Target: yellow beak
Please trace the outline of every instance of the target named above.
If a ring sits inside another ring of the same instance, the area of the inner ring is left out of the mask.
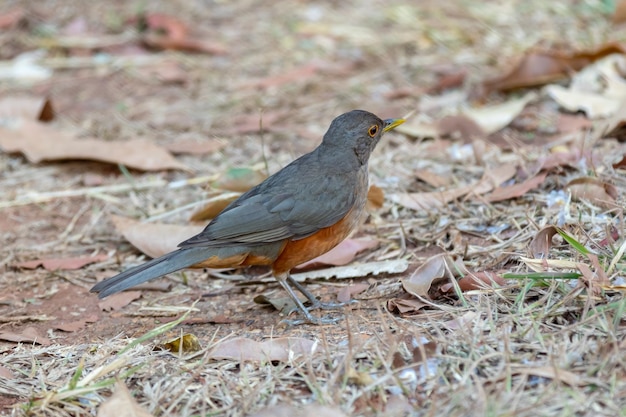
[[[384,120],[385,126],[383,129],[383,133],[393,129],[398,126],[404,123],[406,119],[388,119]]]

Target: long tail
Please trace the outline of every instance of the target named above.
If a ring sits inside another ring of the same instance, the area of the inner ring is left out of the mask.
[[[206,247],[192,247],[177,250],[127,270],[117,275],[100,282],[93,287],[89,291],[98,293],[99,298],[103,298],[110,295],[124,290],[148,281],[193,265],[203,261],[209,257],[208,252]]]

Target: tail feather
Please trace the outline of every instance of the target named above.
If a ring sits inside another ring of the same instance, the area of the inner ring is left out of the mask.
[[[129,269],[117,275],[100,282],[90,289],[91,292],[98,293],[99,298],[103,298],[110,295],[162,276],[185,268],[206,260],[211,255],[207,255],[207,248],[199,247],[192,247],[190,248],[180,249]]]

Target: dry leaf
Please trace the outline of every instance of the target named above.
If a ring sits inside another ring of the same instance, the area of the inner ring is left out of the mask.
[[[379,240],[368,238],[361,238],[359,239],[346,239],[328,252],[316,258],[297,266],[298,269],[319,265],[331,265],[338,266],[345,265],[353,261],[357,254],[365,250],[374,248],[379,245]]]
[[[282,405],[272,406],[261,410],[255,413],[247,415],[249,417],[295,417],[293,416],[302,417],[346,417],[346,414],[336,407],[332,407],[315,403],[311,404],[307,404],[302,406],[288,405]]]
[[[618,0],[615,4],[615,10],[613,14],[612,19],[613,23],[621,23],[625,21],[626,21],[626,0]]]
[[[187,333],[183,335],[170,340],[166,342],[158,347],[162,349],[174,353],[182,354],[186,354],[196,352],[201,350],[201,345],[199,339],[194,335],[190,333]]]
[[[467,327],[472,324],[472,323],[476,318],[480,317],[480,313],[473,311],[468,311],[462,315],[451,320],[447,321],[442,324],[451,330],[457,330],[461,328]]]
[[[617,54],[605,57],[588,66],[574,76],[568,88],[558,85],[550,85],[545,88],[546,93],[562,107],[572,112],[583,111],[590,118],[594,119],[612,116],[622,108],[626,97],[626,81],[623,77],[626,66],[626,56]]]
[[[198,210],[194,212],[190,218],[190,220],[195,222],[209,220],[214,218],[232,202],[241,196],[241,193],[237,192],[231,192],[229,193],[222,193],[205,201],[204,205]]]
[[[151,414],[138,404],[127,388],[122,382],[118,381],[115,386],[115,389],[113,395],[99,406],[97,413],[97,417],[152,417]]]
[[[76,139],[72,134],[38,122],[19,119],[14,123],[0,127],[0,146],[6,153],[22,152],[30,162],[37,163],[42,161],[65,160],[92,160],[116,164],[122,164],[135,169],[150,171],[169,169],[188,170],[164,149],[145,139],[136,139],[112,142],[93,138],[86,138]]]
[[[519,88],[543,85],[566,77],[573,71],[579,70],[599,59],[614,53],[623,53],[625,49],[621,43],[608,43],[593,51],[570,52],[554,51],[530,51],[523,57],[511,71],[504,75],[483,82],[483,87],[486,93],[494,91],[504,91]]]
[[[123,235],[130,243],[144,253],[153,258],[161,256],[177,249],[179,243],[201,232],[205,226],[197,225],[185,225],[187,226],[152,223],[144,223],[131,219],[118,216],[111,216],[112,221],[117,231]]]
[[[93,256],[62,258],[51,258],[20,262],[14,264],[14,267],[28,269],[35,269],[42,265],[47,271],[68,270],[76,270],[81,268],[86,265],[104,261],[110,258],[105,253]]]
[[[351,301],[355,295],[361,293],[369,288],[369,284],[363,283],[357,283],[343,287],[338,291],[337,296],[337,301],[341,303],[347,303]]]
[[[287,337],[272,339],[261,342],[256,341],[242,337],[236,338],[228,339],[217,344],[214,349],[210,352],[209,356],[214,359],[227,359],[239,361],[258,361],[265,362],[274,361],[287,362],[298,356],[303,356],[307,357],[313,354],[318,343],[305,338]]]
[[[98,321],[99,317],[96,313],[86,317],[82,317],[81,319],[69,322],[56,323],[52,326],[56,329],[67,332],[75,332],[85,327],[89,323],[93,323]]]
[[[10,369],[0,365],[0,378],[1,378],[8,381],[11,380],[15,379],[15,377],[13,373],[12,373]]]
[[[490,202],[494,202],[506,200],[522,196],[526,194],[526,193],[542,184],[546,180],[547,173],[542,173],[521,183],[503,187],[498,187],[490,194],[485,199]]]
[[[261,182],[266,179],[266,176],[258,171],[248,168],[230,168],[215,181],[211,185],[215,188],[238,192],[245,192],[247,191]]]
[[[407,299],[399,297],[389,300],[387,303],[387,308],[390,312],[397,313],[402,315],[409,314],[413,314],[426,307],[429,305],[415,298]]]
[[[0,29],[5,30],[10,29],[18,24],[25,16],[25,11],[21,8],[17,7],[10,10],[0,14]]]
[[[140,17],[136,20],[142,24],[144,31],[142,35],[143,42],[148,46],[152,48],[171,50],[206,53],[216,55],[226,54],[228,49],[219,43],[198,37],[192,37],[188,32],[187,25],[180,20],[172,16],[158,13],[151,13]]]
[[[409,278],[402,279],[402,286],[407,292],[417,297],[428,297],[428,292],[434,280],[445,276],[446,266],[445,254],[438,254],[428,259],[413,272]]]
[[[461,113],[473,121],[487,134],[491,134],[496,132],[507,126],[520,114],[527,104],[536,99],[538,95],[534,92],[530,92],[520,98],[510,100],[500,104],[478,108],[464,109]]]
[[[404,259],[390,260],[336,267],[318,270],[312,270],[296,274],[292,274],[292,278],[300,282],[310,279],[330,279],[332,278],[341,279],[363,277],[370,275],[375,276],[381,274],[398,274],[404,272],[409,267],[409,263]],[[274,281],[272,277],[269,281]]]
[[[542,228],[535,236],[529,244],[529,248],[530,252],[535,259],[544,259],[548,257],[549,252],[552,245],[552,239],[554,235],[558,233],[558,229],[554,225],[549,225]]]
[[[579,177],[569,182],[564,188],[565,190],[569,191],[575,200],[585,200],[601,207],[615,207],[615,202],[619,195],[616,187],[593,177]]]
[[[481,290],[487,287],[495,287],[504,286],[505,282],[501,275],[494,272],[483,271],[469,274],[460,279],[458,282],[461,291],[465,292],[475,290]]]
[[[53,343],[45,336],[39,334],[38,330],[33,327],[25,327],[22,331],[18,333],[7,330],[3,331],[0,331],[0,340],[3,340],[11,342],[24,343],[35,343],[39,344],[43,346],[48,346]]]
[[[42,121],[46,122],[54,119],[54,110],[50,98],[31,96],[19,96],[10,96],[0,99],[0,119],[11,120],[23,119],[31,121]]]
[[[446,176],[440,175],[425,169],[420,170],[416,170],[415,175],[418,179],[430,185],[435,188],[443,187],[450,184],[451,180],[450,176]]]
[[[371,185],[369,188],[367,198],[367,206],[366,208],[368,212],[371,212],[379,209],[383,207],[384,201],[384,194],[383,190],[379,187],[375,185]]]
[[[103,311],[109,311],[118,310],[124,307],[133,301],[141,297],[141,291],[135,290],[131,291],[126,291],[114,294],[98,302],[99,308]]]

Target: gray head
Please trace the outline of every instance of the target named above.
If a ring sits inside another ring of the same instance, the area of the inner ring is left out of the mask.
[[[404,119],[391,119],[383,120],[369,112],[361,110],[354,110],[336,117],[331,124],[323,139],[322,146],[336,148],[335,152],[340,155],[346,155],[352,150],[357,158],[358,162],[362,165],[366,164],[372,152],[378,143],[384,132],[390,130],[403,123]]]

